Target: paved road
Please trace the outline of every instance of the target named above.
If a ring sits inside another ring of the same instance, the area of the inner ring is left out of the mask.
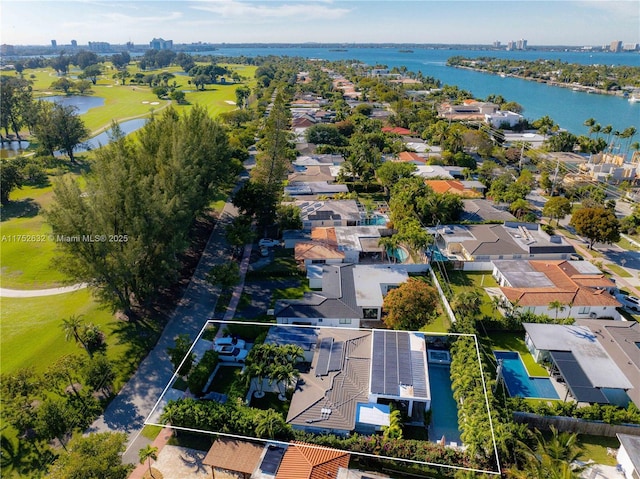
[[[15,298],[27,298],[49,296],[63,294],[76,291],[87,287],[87,283],[79,283],[74,285],[63,287],[34,290],[19,290],[0,288],[0,297]]]
[[[193,340],[205,324],[213,315],[219,294],[219,290],[208,283],[205,278],[211,267],[226,260],[229,254],[229,248],[224,237],[224,227],[239,214],[231,203],[227,202],[219,220],[214,229],[194,274],[181,300],[173,313],[156,346],[141,363],[137,371],[116,396],[102,415],[90,427],[87,432],[126,432],[130,437],[122,462],[138,464],[138,450],[150,442],[140,435],[144,422],[163,392],[173,374],[173,367],[166,352],[167,348],[173,346],[175,338],[180,334],[188,334]]]

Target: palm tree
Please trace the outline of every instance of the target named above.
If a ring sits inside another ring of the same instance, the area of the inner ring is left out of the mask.
[[[612,125],[607,125],[601,129],[601,132],[605,135],[607,135],[607,139],[606,141],[608,147],[610,144],[611,135],[613,131],[613,129]]]
[[[298,378],[300,374],[298,370],[290,363],[277,365],[271,369],[269,376],[270,382],[276,382],[280,393],[278,397],[281,401],[286,401],[286,391],[288,387],[294,380]]]
[[[265,396],[263,389],[265,375],[267,374],[269,367],[268,363],[259,361],[251,361],[246,364],[244,373],[248,387],[255,377],[256,383],[256,390],[254,394],[255,398],[261,398]]]
[[[149,443],[146,447],[139,450],[139,460],[140,464],[144,464],[148,460],[149,473],[152,478],[154,477],[151,467],[151,460],[157,460],[158,448],[153,446],[152,447]]]
[[[259,438],[274,439],[287,431],[288,426],[281,414],[272,409],[262,410],[257,413],[255,419],[255,433]]]
[[[481,293],[475,290],[465,291],[458,294],[452,301],[452,308],[459,314],[465,317],[473,317],[480,313],[480,308],[482,304],[482,297]]]
[[[548,307],[551,309],[555,310],[555,317],[557,323],[558,316],[558,312],[563,312],[565,309],[565,304],[557,300],[554,300],[549,303]]]
[[[596,120],[593,118],[588,118],[588,119],[584,121],[583,125],[589,128],[589,137],[590,138],[592,131],[592,127],[596,124]]]
[[[402,427],[402,422],[401,411],[395,409],[390,412],[389,419],[389,425],[382,428],[383,432],[383,439],[402,439],[403,434]]]
[[[91,359],[92,353],[83,338],[85,325],[81,315],[72,315],[67,319],[63,319],[61,326],[65,334],[66,341],[75,340],[75,342],[81,344]]]

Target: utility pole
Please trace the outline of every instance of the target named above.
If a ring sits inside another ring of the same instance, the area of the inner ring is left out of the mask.
[[[552,183],[551,195],[553,196],[555,189],[556,182],[559,171],[559,157],[558,157],[554,175],[554,179]]]

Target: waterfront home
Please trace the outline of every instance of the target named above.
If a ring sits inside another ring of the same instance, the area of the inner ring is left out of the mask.
[[[444,103],[438,106],[438,117],[450,120],[467,121],[475,120],[484,122],[487,114],[495,114],[499,109],[498,105],[488,102],[482,102],[475,100],[466,100],[461,104]]]
[[[521,115],[510,111],[504,111],[500,110],[493,113],[486,113],[484,118],[485,122],[489,124],[495,128],[502,128],[506,125],[513,127],[522,121],[525,118]]]
[[[587,261],[541,260],[529,261],[494,261],[493,275],[500,287],[497,294],[503,303],[516,310],[546,315],[550,317],[585,319],[608,318],[618,320],[621,314],[615,309],[622,305],[613,295],[616,285],[595,266]],[[558,301],[561,306],[554,308],[554,303]]]

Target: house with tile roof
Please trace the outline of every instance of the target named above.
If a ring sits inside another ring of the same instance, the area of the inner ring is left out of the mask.
[[[512,305],[518,310],[547,315],[551,317],[583,319],[610,318],[620,320],[620,313],[615,309],[622,305],[612,294],[616,285],[591,263],[584,261],[546,260],[532,260],[530,261],[494,261],[493,276],[500,286],[499,296],[504,304]],[[556,311],[549,304],[558,300],[564,306]]]
[[[418,153],[407,151],[403,151],[398,154],[398,161],[401,162],[411,163],[417,165],[425,165],[427,160],[426,156],[422,155]]]
[[[324,264],[322,272],[322,291],[306,293],[301,299],[283,299],[276,302],[274,313],[279,324],[294,324],[353,327],[359,327],[362,320],[380,321],[384,298],[389,290],[405,282],[408,278],[408,270],[401,265],[358,265],[342,263],[344,264]]]
[[[293,441],[288,447],[281,462],[275,479],[336,479],[340,468],[347,468],[350,460],[350,454],[344,451],[319,446],[296,441]]]
[[[483,195],[486,188],[481,182],[475,181],[443,180],[426,180],[424,183],[436,192],[441,194],[446,193],[455,194],[464,198],[481,198]]]
[[[538,224],[506,221],[502,224],[452,225],[443,226],[435,230],[436,244],[446,255],[459,257],[463,261],[484,263],[488,265],[487,269],[492,269],[490,261],[513,259],[568,259],[575,251],[574,247],[570,244],[561,235],[550,235],[543,231]]]
[[[392,401],[404,406],[409,417],[417,417],[423,422],[423,412],[431,408],[431,400],[425,338],[423,334],[414,332],[382,330],[361,330],[334,328],[317,328],[318,339],[309,371],[302,373],[292,398],[286,421],[294,428],[316,433],[346,435],[353,431],[371,434],[389,424],[390,409],[387,404]]]
[[[251,479],[259,468],[265,452],[265,445],[227,437],[220,437],[213,444],[209,450],[203,461],[204,465],[211,467],[212,475],[213,479]]]
[[[393,134],[403,136],[416,136],[416,133],[406,128],[400,127],[387,126],[380,129],[384,133]]]

